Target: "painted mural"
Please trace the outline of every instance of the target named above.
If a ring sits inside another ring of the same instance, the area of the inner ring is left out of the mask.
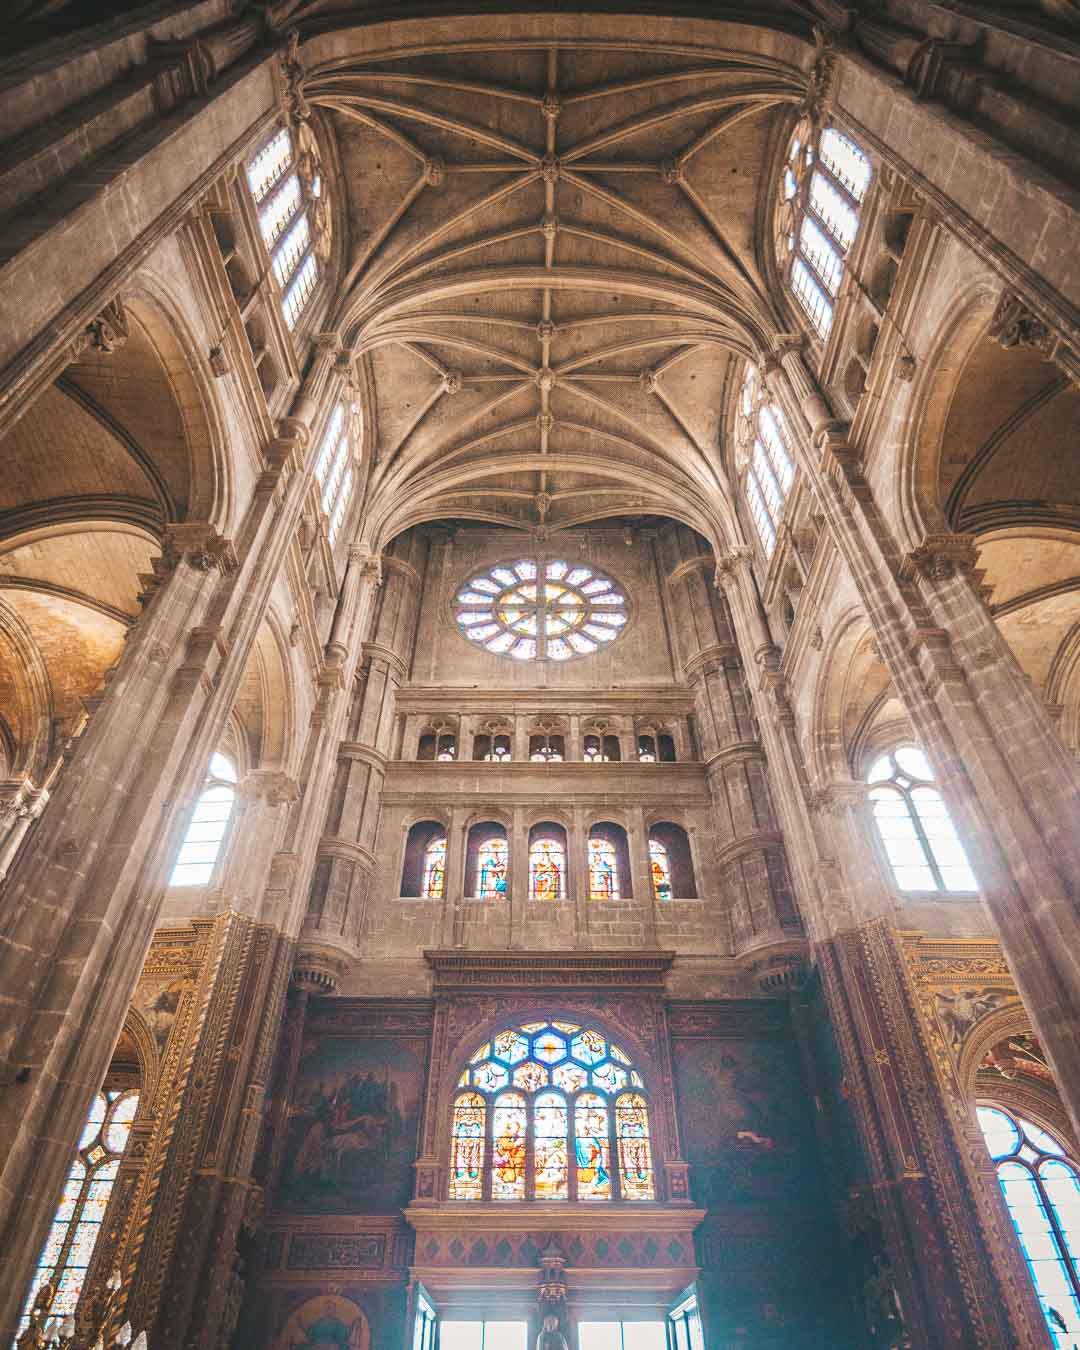
[[[820,1169],[795,1046],[777,1040],[675,1040],[674,1046],[681,1128],[685,1156],[691,1165],[691,1183],[695,1201],[706,1206],[760,1203],[790,1199],[790,1186],[804,1176],[806,1168]]]
[[[308,1213],[388,1213],[409,1203],[425,1069],[425,1042],[395,1038],[357,1038],[325,1036],[310,1038],[304,1045],[291,1112],[282,1190],[278,1202],[279,1208]]]
[[[371,1339],[367,1320],[358,1306],[350,1300],[336,1295],[309,1299],[293,1312],[277,1339],[275,1350],[370,1350]]]

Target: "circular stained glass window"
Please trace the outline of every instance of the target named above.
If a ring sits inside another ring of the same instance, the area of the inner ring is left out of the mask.
[[[465,636],[488,651],[520,660],[543,659],[561,661],[592,653],[618,637],[628,621],[628,600],[617,582],[592,566],[559,560],[520,559],[500,564],[472,575],[454,596],[454,618]]]

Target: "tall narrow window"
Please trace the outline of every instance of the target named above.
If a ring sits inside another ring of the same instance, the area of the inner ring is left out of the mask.
[[[294,328],[314,291],[319,275],[320,264],[329,254],[329,220],[325,207],[317,144],[309,128],[300,127],[295,136],[287,127],[276,130],[247,165],[247,178],[271,268],[282,295],[282,312],[289,329]]]
[[[588,839],[589,892],[591,900],[606,901],[620,898],[620,892],[617,855],[615,845],[609,839],[593,835]]]
[[[36,1291],[48,1280],[56,1290],[50,1313],[61,1319],[75,1312],[138,1106],[139,1092],[133,1091],[104,1091],[95,1096],[50,1232],[20,1321],[19,1334],[26,1328]]]
[[[492,1200],[511,1200],[524,1198],[526,1177],[526,1144],[527,1118],[525,1097],[516,1092],[507,1092],[496,1098],[494,1107],[492,1137]]]
[[[649,840],[649,860],[654,896],[661,901],[672,898],[672,878],[669,852],[663,843],[654,838]]]
[[[790,450],[790,440],[786,421],[778,405],[771,401],[756,369],[748,365],[743,382],[736,425],[737,458],[749,508],[764,553],[768,558],[774,550],[780,517],[794,478],[794,466]]]
[[[502,1029],[473,1053],[458,1079],[451,1134],[449,1199],[652,1201],[656,1194],[646,1085],[624,1050],[597,1030],[554,1018]],[[489,1141],[490,1153],[485,1155],[484,1138]]]
[[[454,1110],[449,1199],[477,1200],[482,1199],[487,1106],[486,1098],[475,1092],[463,1092],[455,1099]]]
[[[337,404],[323,437],[315,469],[316,478],[319,486],[322,511],[328,523],[327,528],[329,542],[333,545],[344,521],[353,485],[353,471],[351,465],[349,415],[344,404]]]
[[[216,752],[211,758],[203,788],[177,857],[169,882],[170,886],[205,885],[210,881],[225,836],[235,797],[236,771],[230,760]]]
[[[834,128],[817,129],[806,118],[794,132],[782,178],[776,220],[778,258],[787,283],[819,338],[828,337],[844,268],[859,228],[859,215],[871,178],[870,162],[854,142]]]
[[[505,838],[491,838],[481,843],[478,854],[478,873],[479,881],[478,898],[483,899],[494,899],[506,894],[507,887],[508,845]]]
[[[1073,1350],[1080,1336],[1080,1170],[1055,1138],[1023,1116],[996,1106],[980,1106],[976,1112],[989,1151],[996,1164],[997,1175],[1046,1321],[1052,1344],[1062,1350]]]
[[[566,866],[565,844],[558,838],[547,834],[534,839],[530,845],[529,857],[530,877],[530,898],[537,900],[562,900],[566,898],[565,870]]]
[[[922,751],[908,744],[878,758],[869,772],[870,798],[877,831],[898,888],[906,892],[938,891],[951,892],[975,892],[979,888],[942,796],[934,784],[933,773]]]
[[[444,891],[446,854],[446,837],[442,836],[431,841],[425,850],[423,886],[423,897],[430,899],[442,899]]]

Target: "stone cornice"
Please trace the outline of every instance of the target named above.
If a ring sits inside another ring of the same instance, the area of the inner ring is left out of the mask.
[[[677,686],[630,686],[617,690],[595,691],[529,689],[428,687],[410,684],[397,690],[396,707],[399,712],[443,712],[446,708],[458,713],[511,716],[514,712],[531,713],[536,711],[570,713],[596,717],[664,711],[690,713],[693,709],[693,698],[689,691]]]
[[[530,951],[470,952],[442,949],[426,949],[423,955],[433,973],[436,994],[450,990],[506,987],[521,988],[652,988],[662,992],[665,977],[676,955],[670,950],[636,951],[599,951],[564,953]]]
[[[744,856],[754,853],[759,853],[770,848],[781,848],[783,844],[783,835],[778,831],[758,831],[752,834],[734,840],[716,849],[716,867],[722,867]]]
[[[717,752],[706,761],[704,766],[707,773],[711,775],[714,770],[725,768],[730,764],[757,760],[763,762],[767,762],[767,754],[761,741],[743,741],[732,744]]]
[[[567,1232],[579,1227],[591,1232],[647,1229],[651,1232],[685,1232],[695,1229],[705,1216],[705,1211],[684,1205],[671,1205],[650,1201],[634,1203],[625,1201],[604,1205],[589,1202],[559,1203],[525,1202],[514,1204],[469,1201],[465,1202],[442,1202],[436,1205],[412,1204],[404,1210],[405,1220],[419,1231],[461,1232],[474,1230]],[[535,1269],[527,1268],[532,1279],[536,1277]],[[499,1267],[499,1276],[511,1272]]]
[[[377,643],[368,642],[363,644],[361,660],[363,665],[369,663],[373,660],[383,660],[393,669],[397,672],[402,679],[407,678],[408,668],[406,661],[393,649]]]
[[[336,857],[370,870],[374,869],[377,859],[371,851],[361,845],[338,836],[326,835],[319,841],[318,854],[319,858]]]

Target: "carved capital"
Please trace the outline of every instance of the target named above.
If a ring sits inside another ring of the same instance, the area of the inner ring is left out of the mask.
[[[920,576],[933,581],[947,580],[959,573],[969,574],[976,583],[980,583],[985,571],[977,568],[978,551],[975,545],[975,536],[970,534],[936,534],[927,536],[917,548],[906,555],[900,565],[899,573],[901,581],[910,581]]]
[[[1033,348],[1048,357],[1052,356],[1056,345],[1054,335],[1048,325],[1029,308],[1024,300],[1014,292],[1006,291],[1002,296],[989,326],[989,335],[997,340],[1002,347],[1008,349],[1019,347]]]
[[[215,569],[227,575],[237,569],[238,562],[233,543],[222,536],[211,526],[204,522],[189,522],[168,525],[162,554],[171,571],[183,560],[197,570],[207,572]]]
[[[725,554],[718,556],[714,577],[714,583],[717,589],[726,590],[732,589],[738,582],[738,574],[741,568],[749,572],[752,564],[753,554],[749,546],[741,545],[730,548]]]
[[[300,52],[300,39],[298,31],[294,29],[288,36],[285,45],[278,54],[280,72],[282,79],[282,104],[286,120],[291,127],[310,118],[311,109],[304,92],[305,69]]]
[[[382,559],[381,554],[359,545],[349,548],[349,562],[357,568],[361,580],[368,579],[376,586],[381,586],[383,578]]]
[[[283,772],[271,770],[257,770],[247,775],[241,785],[243,794],[251,800],[265,800],[269,806],[274,807],[294,802],[299,799],[300,791],[296,781]]]
[[[130,333],[130,326],[122,301],[117,297],[105,306],[100,313],[91,320],[73,342],[69,354],[70,360],[75,361],[88,350],[107,355],[124,346]]]

